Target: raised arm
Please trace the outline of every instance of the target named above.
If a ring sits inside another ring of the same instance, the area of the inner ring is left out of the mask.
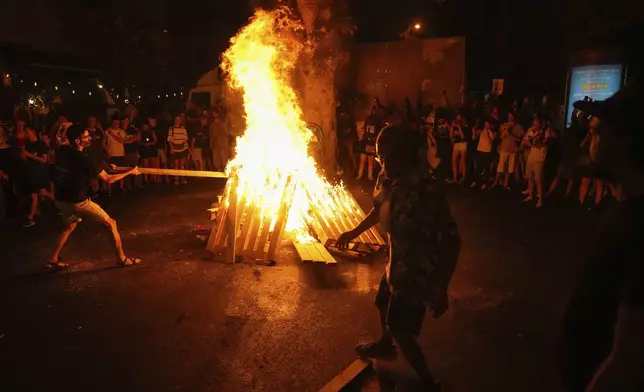
[[[119,142],[122,143],[127,143],[126,140],[116,133],[111,131],[108,131],[109,136],[113,138]]]

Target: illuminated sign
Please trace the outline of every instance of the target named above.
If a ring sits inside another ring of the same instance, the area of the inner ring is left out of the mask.
[[[570,126],[574,102],[582,100],[586,97],[596,100],[604,100],[608,98],[618,91],[622,85],[622,81],[623,69],[622,64],[611,64],[609,65],[599,65],[572,67],[570,74],[570,83],[568,101],[568,109],[567,113],[566,126]]]

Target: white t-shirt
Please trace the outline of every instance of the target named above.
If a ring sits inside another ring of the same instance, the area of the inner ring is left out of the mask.
[[[544,162],[546,158],[547,152],[547,143],[542,143],[542,138],[549,138],[551,135],[549,129],[543,130],[535,130],[534,128],[530,128],[526,133],[523,140],[527,140],[530,144],[530,150],[528,156],[528,161],[537,162]]]
[[[477,147],[477,151],[484,152],[488,152],[488,153],[492,151],[493,141],[495,134],[493,131],[485,129],[481,132],[479,139],[479,142]]]
[[[127,139],[127,132],[121,129],[113,129],[111,128],[106,131],[107,151],[109,157],[122,157],[125,155],[124,144],[113,137],[115,135],[123,139]]]

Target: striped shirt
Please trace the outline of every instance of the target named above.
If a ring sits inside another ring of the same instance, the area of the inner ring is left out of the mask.
[[[188,143],[188,134],[186,129],[181,127],[170,127],[168,133],[168,142],[171,143],[173,148],[175,152],[181,152],[186,150],[189,148]]]

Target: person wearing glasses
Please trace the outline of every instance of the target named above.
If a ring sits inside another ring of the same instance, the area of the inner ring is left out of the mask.
[[[100,206],[92,201],[88,195],[92,178],[97,178],[110,184],[120,180],[129,175],[139,175],[138,166],[126,172],[117,174],[108,174],[103,170],[98,169],[83,150],[91,144],[91,137],[88,131],[80,125],[72,125],[67,128],[66,136],[69,142],[59,148],[57,155],[57,159],[54,169],[54,186],[55,204],[65,220],[65,229],[58,238],[55,250],[47,263],[47,267],[58,269],[68,267],[66,263],[60,262],[60,253],[68,238],[82,218],[90,218],[101,223],[110,228],[114,243],[114,248],[117,258],[117,264],[123,267],[138,264],[142,260],[126,256],[123,250],[121,240],[116,223]]]
[[[460,247],[460,238],[457,225],[450,212],[449,205],[440,187],[440,183],[424,169],[419,148],[421,136],[402,124],[384,128],[376,140],[376,154],[382,168],[374,193],[374,206],[365,219],[354,229],[341,235],[335,243],[338,248],[344,248],[362,233],[378,223],[387,234],[390,246],[389,261],[382,279],[375,301],[379,314],[382,335],[378,341],[359,345],[356,349],[358,355],[364,358],[383,358],[395,355],[394,342],[400,347],[402,354],[419,376],[423,391],[440,391],[440,387],[430,371],[417,340],[427,307],[437,319],[448,309],[447,289],[455,267]]]

